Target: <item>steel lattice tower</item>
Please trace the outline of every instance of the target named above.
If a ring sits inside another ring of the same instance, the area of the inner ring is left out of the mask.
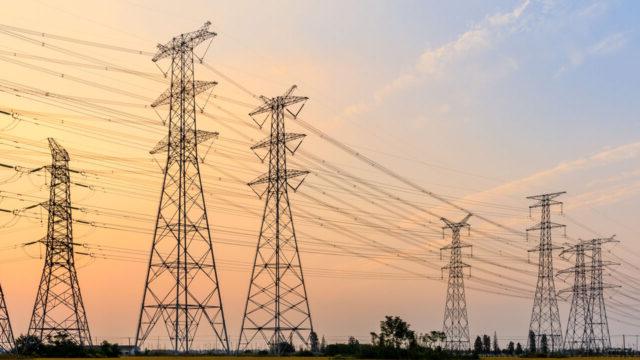
[[[562,333],[554,280],[553,250],[560,248],[554,246],[552,240],[552,229],[564,227],[564,225],[555,223],[550,220],[550,210],[551,206],[563,204],[554,199],[566,192],[529,196],[528,199],[537,200],[536,204],[530,206],[530,210],[536,208],[541,208],[541,221],[536,225],[527,229],[527,231],[540,231],[540,244],[529,252],[539,252],[538,278],[529,330],[535,333],[537,345],[541,343],[542,335],[546,335],[550,352],[561,349],[562,343]]]
[[[591,261],[589,275],[589,290],[588,303],[590,316],[588,325],[587,344],[587,349],[593,351],[602,352],[611,348],[611,343],[604,297],[604,289],[613,287],[613,285],[605,284],[603,280],[603,270],[606,266],[615,265],[614,263],[602,261],[602,245],[606,243],[615,242],[614,237],[609,238],[598,238],[585,241],[585,249],[591,252]]]
[[[34,335],[46,341],[58,334],[64,333],[79,344],[87,346],[92,344],[85,309],[83,303],[75,267],[72,228],[72,210],[70,194],[70,170],[68,166],[69,158],[68,152],[53,139],[48,138],[52,159],[52,165],[46,167],[51,176],[50,183],[50,197],[48,203],[42,205],[48,209],[48,230],[44,243],[46,247],[45,261],[41,279],[28,331],[28,335]]]
[[[202,317],[210,331],[206,335],[213,335],[214,343],[210,347],[229,351],[229,343],[223,309],[199,166],[198,144],[218,135],[214,132],[196,130],[196,94],[213,87],[216,82],[194,81],[194,47],[215,36],[209,29],[209,21],[203,27],[196,31],[179,35],[164,45],[158,45],[158,52],[153,58],[154,62],[166,58],[171,58],[171,86],[151,106],[169,105],[168,135],[150,152],[154,154],[166,151],[167,155],[160,201],[154,233],[135,341],[137,351],[141,350],[153,332],[158,321],[162,321],[174,352],[189,352],[192,348]]]
[[[14,348],[15,344],[14,337],[9,316],[5,299],[3,291],[0,285],[0,350],[4,352],[10,352]]]
[[[587,265],[585,258],[585,245],[582,241],[578,243],[561,251],[561,255],[568,254],[573,254],[575,257],[575,265],[571,268],[560,271],[559,274],[574,274],[574,279],[572,287],[560,292],[571,292],[571,305],[564,341],[563,349],[575,351],[584,351],[589,348],[587,335],[591,333],[590,329],[591,315],[589,307],[589,289],[587,275],[590,269],[590,265]]]
[[[442,269],[448,269],[448,285],[444,316],[444,325],[443,330],[446,336],[445,341],[445,347],[450,350],[457,351],[464,351],[470,348],[469,326],[468,322],[463,270],[470,266],[462,261],[462,248],[471,246],[460,241],[460,229],[470,227],[467,223],[472,214],[468,214],[461,222],[452,222],[444,218],[440,219],[447,225],[442,229],[450,229],[452,233],[452,239],[451,244],[440,249],[442,250],[450,250],[450,257],[449,264]]]
[[[249,115],[261,126],[270,118],[271,131],[269,137],[253,146],[252,149],[262,160],[269,159],[269,172],[248,184],[260,197],[266,196],[262,222],[247,298],[238,347],[238,351],[248,350],[250,345],[257,347],[267,346],[272,353],[279,354],[283,352],[285,342],[294,346],[294,339],[301,342],[305,347],[309,347],[309,337],[313,329],[309,304],[302,269],[289,198],[289,188],[295,191],[304,179],[304,176],[294,187],[289,180],[306,175],[307,171],[294,170],[287,167],[286,152],[294,153],[305,135],[285,132],[285,116],[296,118],[308,98],[291,94],[297,88],[293,86],[284,95],[273,98],[262,97],[264,104]],[[262,158],[257,152],[266,149],[266,154]],[[267,187],[263,192],[256,191],[260,185]],[[264,121],[258,121],[255,117],[264,117]]]

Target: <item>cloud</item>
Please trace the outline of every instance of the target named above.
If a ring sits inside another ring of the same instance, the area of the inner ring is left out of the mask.
[[[594,18],[599,16],[603,14],[607,11],[608,7],[607,3],[602,1],[598,1],[589,5],[582,9],[578,12],[578,16],[585,18]]]
[[[569,209],[588,207],[590,208],[615,203],[622,199],[624,199],[640,194],[640,181],[627,184],[622,184],[612,187],[602,188],[575,196],[571,198],[570,206],[566,207]]]
[[[529,0],[526,0],[513,10],[512,12],[500,14],[496,14],[488,18],[488,22],[493,26],[504,26],[512,23],[522,16],[525,10],[529,5]]]
[[[423,51],[412,70],[399,76],[375,92],[371,100],[347,106],[337,118],[340,119],[370,111],[378,106],[389,96],[422,81],[428,77],[443,75],[447,67],[456,61],[477,51],[489,49],[504,29],[509,28],[521,18],[529,5],[529,0],[525,0],[518,6],[511,11],[504,13],[499,13],[488,16],[485,19],[451,41],[436,48]]]
[[[467,31],[454,41],[446,44],[438,48],[424,52],[420,57],[419,61],[416,67],[419,73],[426,75],[436,75],[440,73],[446,65],[456,58],[473,51],[489,47],[491,42],[490,33],[487,28],[480,28]]]
[[[565,162],[560,163],[553,167],[530,175],[520,179],[510,181],[488,190],[468,196],[468,199],[476,200],[489,198],[517,193],[521,193],[526,191],[542,182],[561,175],[578,171],[592,168],[639,157],[640,155],[640,142],[635,142],[604,150],[589,156]]]
[[[434,75],[440,73],[445,67],[456,59],[469,55],[475,51],[487,49],[494,43],[501,30],[508,27],[517,22],[522,16],[529,5],[529,1],[527,0],[511,11],[506,13],[500,13],[489,16],[482,22],[460,35],[454,40],[437,48],[425,51],[420,57],[416,68],[422,75]]]
[[[588,50],[588,55],[603,55],[612,53],[616,51],[625,46],[628,40],[628,36],[624,33],[620,32],[619,33],[615,33],[608,36],[597,43],[591,46]]]
[[[628,33],[624,32],[618,32],[609,35],[602,39],[582,49],[574,50],[569,51],[568,60],[566,64],[562,65],[556,75],[557,76],[571,69],[578,67],[590,58],[609,55],[614,53],[623,48],[627,43],[629,39]]]

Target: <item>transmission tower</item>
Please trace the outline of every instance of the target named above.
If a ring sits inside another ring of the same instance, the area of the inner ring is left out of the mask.
[[[28,331],[28,335],[33,335],[47,341],[59,334],[66,334],[71,339],[81,345],[90,346],[92,343],[75,267],[72,228],[72,210],[70,194],[70,170],[68,166],[69,158],[68,152],[53,139],[48,138],[52,159],[52,164],[46,167],[51,176],[50,183],[50,197],[48,203],[42,204],[48,211],[48,230],[44,242],[46,249],[45,261],[41,279]]]
[[[460,239],[460,231],[463,227],[469,229],[467,222],[471,215],[469,213],[461,222],[452,222],[444,217],[440,219],[447,225],[442,229],[449,229],[452,233],[452,239],[451,244],[440,249],[442,250],[450,250],[450,257],[449,264],[442,269],[448,269],[448,282],[447,295],[445,307],[444,319],[445,347],[450,350],[455,351],[464,351],[470,349],[469,323],[468,323],[463,270],[470,266],[462,261],[462,248],[472,246],[467,244],[462,243]]]
[[[303,181],[307,171],[294,170],[287,167],[286,152],[295,153],[305,135],[285,132],[285,116],[295,119],[304,105],[306,97],[291,95],[296,87],[292,86],[284,95],[273,98],[262,97],[264,104],[249,115],[261,126],[270,119],[271,129],[269,137],[251,148],[263,162],[268,158],[269,166],[268,172],[248,184],[261,198],[265,196],[265,203],[260,234],[255,256],[238,346],[238,351],[247,350],[249,346],[260,347],[267,346],[272,353],[280,354],[286,350],[288,344],[294,347],[294,341],[300,341],[304,347],[308,347],[310,334],[313,330],[311,316],[293,221],[289,198],[289,188],[295,191]],[[301,179],[294,185],[290,180],[294,178]],[[267,152],[261,156],[260,151]],[[266,187],[263,191],[257,190]]]
[[[588,324],[587,343],[587,349],[591,351],[602,352],[611,348],[611,343],[604,297],[604,289],[614,287],[614,285],[604,283],[603,278],[603,269],[616,263],[602,261],[602,245],[607,243],[616,242],[613,236],[609,238],[598,238],[589,240],[584,242],[585,249],[590,252],[591,261],[589,274],[588,297],[588,304],[590,316]]]
[[[582,241],[563,250],[560,255],[571,254],[575,255],[575,265],[571,268],[559,271],[559,274],[574,274],[574,280],[571,288],[559,292],[571,292],[571,306],[564,341],[563,349],[574,351],[585,351],[589,348],[588,337],[590,333],[591,314],[589,306],[589,296],[590,292],[587,277],[590,267],[585,260],[585,245]]]
[[[0,350],[6,353],[10,352],[14,347],[15,343],[12,329],[6,304],[4,294],[2,289],[0,285]]]
[[[550,212],[551,206],[563,204],[555,199],[566,192],[529,196],[528,199],[537,200],[536,204],[530,206],[530,210],[536,208],[541,208],[541,222],[527,229],[527,231],[540,231],[540,244],[529,252],[539,252],[538,278],[529,328],[536,335],[536,342],[540,345],[542,337],[546,335],[550,351],[559,350],[562,346],[562,333],[554,280],[553,255],[553,250],[561,248],[553,245],[552,240],[552,229],[564,227],[564,225],[555,223],[550,220]]]
[[[229,343],[223,309],[199,166],[198,144],[217,136],[215,132],[196,130],[196,95],[213,87],[215,82],[194,80],[194,47],[217,35],[209,30],[210,23],[195,31],[179,35],[164,45],[158,45],[158,50],[152,61],[171,58],[171,86],[151,106],[169,105],[168,135],[150,153],[167,152],[163,183],[142,301],[135,342],[137,351],[142,350],[158,322],[162,321],[172,347],[174,352],[189,352],[192,348],[203,317],[207,327],[207,336],[213,336],[215,349],[229,350]]]

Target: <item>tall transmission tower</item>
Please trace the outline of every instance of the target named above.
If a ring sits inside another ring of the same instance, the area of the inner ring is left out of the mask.
[[[460,241],[460,231],[463,227],[469,229],[468,219],[472,216],[469,213],[461,222],[453,222],[445,218],[440,219],[446,224],[443,229],[449,229],[452,233],[452,239],[451,244],[440,249],[442,250],[450,250],[450,257],[449,264],[442,269],[448,269],[448,284],[444,318],[445,347],[450,350],[457,351],[469,350],[470,346],[469,326],[468,322],[463,270],[470,266],[462,261],[462,248],[471,246]]]
[[[559,271],[559,274],[574,274],[574,279],[572,288],[560,291],[560,293],[567,292],[571,292],[571,305],[564,341],[563,349],[573,351],[585,351],[589,349],[588,338],[589,334],[592,333],[590,326],[591,322],[591,314],[589,306],[589,296],[590,294],[587,276],[591,267],[586,263],[585,256],[585,245],[582,241],[563,250],[560,255],[572,254],[575,258],[575,264],[573,267]]]
[[[294,340],[308,348],[310,335],[313,331],[311,315],[294,226],[289,197],[289,189],[296,190],[301,184],[308,171],[294,170],[287,167],[286,152],[295,153],[305,135],[285,132],[285,116],[295,119],[306,102],[307,97],[291,95],[297,87],[293,86],[284,95],[273,98],[262,97],[264,104],[249,115],[261,126],[270,119],[271,129],[269,137],[253,146],[252,149],[262,161],[268,159],[269,165],[268,172],[248,184],[265,202],[261,228],[255,256],[238,346],[238,351],[248,350],[249,346],[260,347],[267,346],[272,353],[279,354],[286,351],[287,344],[294,346]],[[300,179],[295,185],[290,180],[296,178]],[[257,190],[267,186],[263,191]]]
[[[607,243],[616,242],[613,236],[609,238],[598,238],[589,240],[584,242],[585,249],[591,253],[591,260],[589,276],[589,289],[588,304],[590,316],[588,325],[587,344],[587,349],[593,351],[602,352],[611,348],[611,343],[604,297],[604,289],[614,287],[614,285],[604,283],[603,278],[603,271],[605,267],[617,264],[602,260],[602,245]]]
[[[48,138],[52,159],[52,164],[46,167],[51,176],[50,183],[50,197],[48,203],[41,204],[48,210],[48,229],[44,242],[46,249],[45,261],[41,279],[29,327],[28,334],[36,336],[46,341],[58,334],[67,334],[71,339],[84,346],[92,344],[88,323],[78,281],[74,257],[74,246],[72,230],[72,210],[70,194],[70,172],[75,172],[69,169],[68,163],[70,159],[67,151],[53,139]]]
[[[0,350],[6,353],[11,351],[15,347],[15,342],[11,324],[3,291],[0,285]]]
[[[174,352],[188,352],[192,350],[201,319],[205,321],[207,329],[206,337],[213,336],[213,344],[204,346],[229,351],[229,345],[216,266],[199,166],[198,144],[215,137],[218,133],[196,129],[196,95],[213,87],[215,82],[194,80],[194,47],[217,35],[209,30],[210,22],[197,30],[177,36],[164,45],[158,45],[158,51],[152,60],[156,62],[165,58],[171,58],[171,86],[151,106],[169,105],[168,135],[150,153],[167,152],[161,196],[159,205],[135,341],[137,351],[141,350],[150,336],[155,335],[154,329],[161,320]]]
[[[540,231],[540,244],[529,252],[539,252],[538,277],[531,317],[529,330],[534,332],[537,344],[540,344],[542,337],[546,335],[550,351],[556,351],[562,347],[562,333],[554,280],[553,250],[561,248],[553,245],[552,238],[552,229],[564,227],[563,225],[552,222],[550,218],[550,207],[563,204],[555,199],[566,192],[558,192],[527,197],[528,199],[537,200],[536,204],[530,206],[530,210],[536,208],[541,208],[541,222],[527,229],[527,231]]]

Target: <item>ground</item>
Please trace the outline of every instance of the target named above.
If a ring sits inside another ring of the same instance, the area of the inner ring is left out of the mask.
[[[262,360],[276,360],[274,359],[283,360],[283,359],[290,360],[328,360],[332,358],[328,357],[270,357],[262,356],[258,357],[240,356],[191,356],[150,356],[146,357],[141,356],[137,357],[122,357],[118,359],[126,359],[131,360],[135,359],[140,360],[166,360],[177,359],[198,360],[249,360],[253,359]],[[617,359],[621,357],[605,356],[600,357],[581,357],[561,358],[565,360],[602,360]],[[481,357],[481,360],[521,360],[525,358],[513,357]],[[624,360],[640,360],[640,356],[626,356]],[[51,358],[41,360],[57,360]],[[554,358],[545,358],[549,360]],[[79,360],[83,359],[75,359]]]

